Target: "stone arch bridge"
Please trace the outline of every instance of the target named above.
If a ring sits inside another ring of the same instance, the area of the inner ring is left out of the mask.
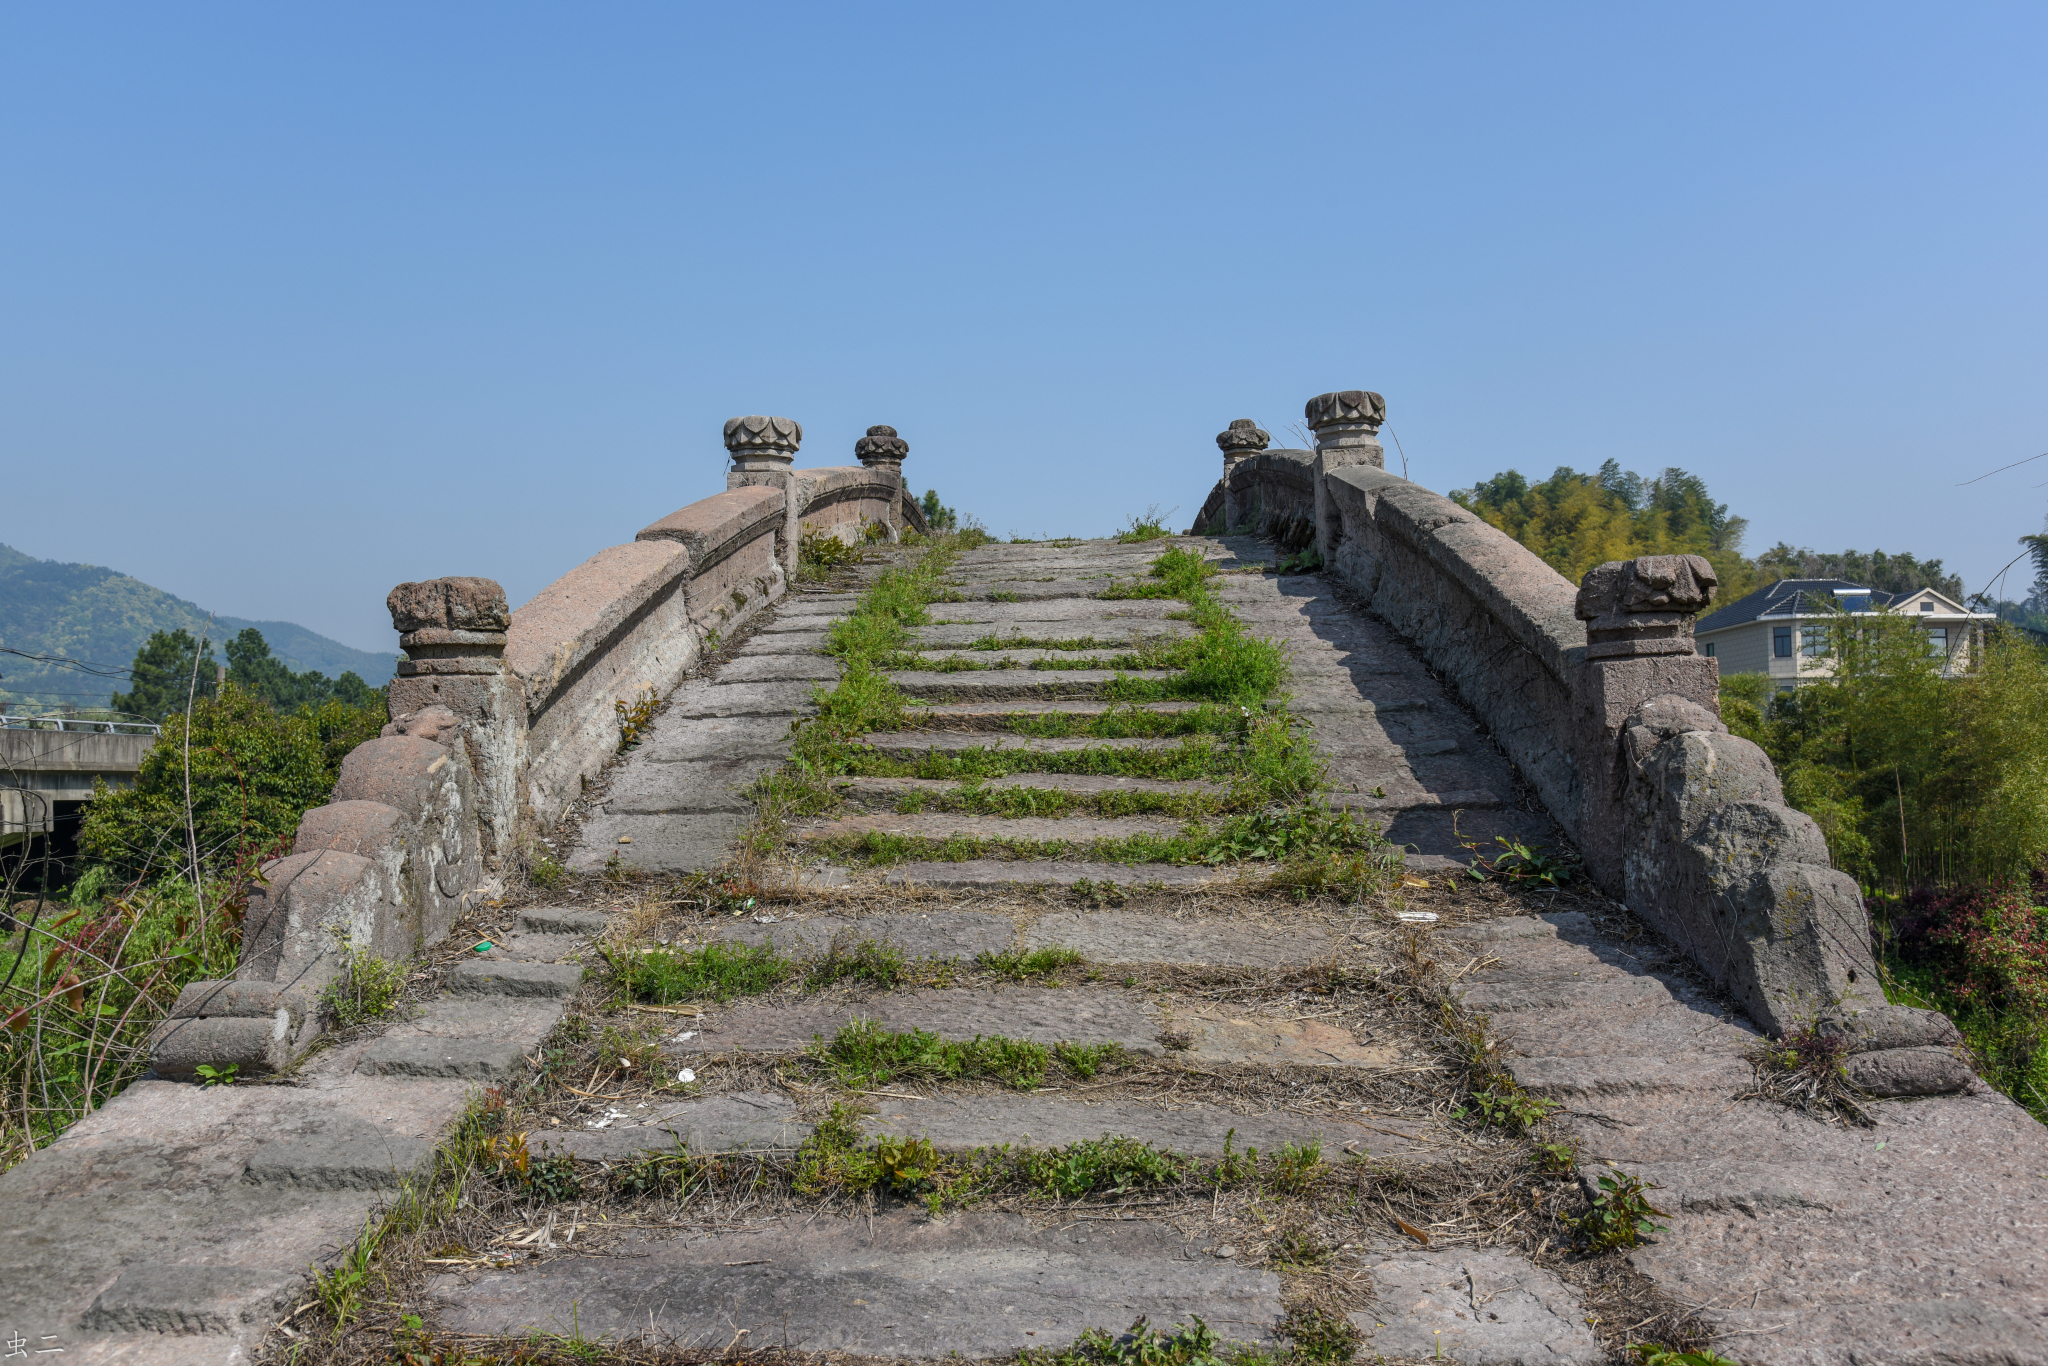
[[[430,1183],[435,1149],[482,1085],[530,1107],[534,1151],[573,1158],[588,1192],[648,1153],[740,1151],[785,1171],[837,1099],[856,1106],[865,1143],[924,1138],[940,1156],[1139,1140],[1196,1165],[1311,1143],[1333,1164],[1315,1200],[1273,1194],[1337,1270],[1312,1282],[1221,1182],[1199,1199],[1026,1198],[929,1215],[915,1201],[772,1203],[745,1219],[627,1216],[615,1202],[533,1214],[487,1246],[393,1271],[405,1308],[442,1333],[762,1345],[913,1361],[1068,1346],[1083,1329],[1203,1319],[1228,1340],[1275,1345],[1310,1312],[1345,1319],[1365,1360],[1616,1361],[1646,1332],[1706,1341],[1744,1363],[2048,1362],[2048,1145],[2041,1126],[1974,1076],[1946,1019],[1884,1003],[1860,898],[1759,752],[1718,721],[1715,665],[1691,645],[1715,578],[1696,557],[1604,564],[1576,586],[1455,503],[1384,470],[1381,396],[1350,390],[1307,402],[1314,450],[1280,450],[1248,419],[1218,436],[1224,467],[1192,533],[1144,544],[1066,540],[952,551],[925,612],[879,655],[835,645],[834,631],[927,529],[903,485],[904,439],[872,427],[849,465],[797,469],[801,426],[776,416],[727,423],[728,486],[590,557],[515,611],[487,576],[398,585],[388,601],[406,651],[384,735],[348,755],[337,787],[253,894],[235,977],[188,987],[155,1039],[153,1073],[0,1180],[0,1331],[76,1361],[231,1362],[288,1353],[310,1323],[309,1267],[334,1266],[401,1182]],[[855,1025],[964,1041],[994,1036],[1126,1059],[1110,1082],[1063,1062],[1036,1085],[946,1080],[856,1085],[805,1071]],[[1566,1170],[1533,1187],[1512,1135],[1451,1107],[1444,1037],[1356,984],[1400,969],[1434,982],[1446,1020],[1490,1021],[1494,1086],[1545,1103]],[[728,940],[813,964],[806,986],[631,1015],[601,956]],[[1837,1052],[1870,1126],[1830,1121],[1757,1095],[1752,1052],[1802,1029]],[[393,1022],[336,1034],[318,1001],[352,952],[417,963],[416,1000]],[[1665,1230],[1625,1255],[1574,1252],[1569,1219],[1618,1171],[1653,1182]],[[660,1029],[639,1083],[602,1064],[572,1086],[540,1064],[568,1016]],[[1304,811],[1348,813],[1387,837],[1312,887],[1281,832]],[[1511,843],[1577,859],[1578,891],[1510,895],[1470,874]],[[1395,1191],[1479,1189],[1516,1152],[1517,1214],[1393,1202]],[[647,899],[631,878],[725,867],[761,900]],[[902,709],[838,740],[829,772],[804,745],[879,679]],[[1277,643],[1289,671],[1252,698],[1225,668],[1247,638]],[[822,580],[801,570],[808,535],[869,545],[868,561]],[[526,876],[544,861],[589,875],[549,894]],[[857,943],[868,961],[925,966],[831,979]],[[653,715],[623,753],[619,714],[651,698]],[[191,1085],[201,1063],[274,1084]],[[1169,550],[1192,577],[1177,587],[1151,572]]]

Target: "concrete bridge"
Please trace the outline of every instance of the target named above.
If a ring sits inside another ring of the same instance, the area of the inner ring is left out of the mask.
[[[104,1361],[232,1361],[289,1348],[321,1320],[306,1268],[335,1265],[402,1181],[449,1196],[446,1232],[383,1244],[371,1331],[385,1343],[404,1312],[468,1346],[550,1335],[927,1360],[1069,1346],[1083,1330],[1204,1320],[1226,1340],[1274,1346],[1351,1336],[1363,1360],[1620,1362],[1633,1341],[1708,1343],[1744,1363],[2048,1361],[2048,1134],[1970,1072],[1947,1020],[1883,1003],[1860,901],[1756,748],[1727,734],[1690,627],[1716,586],[1704,560],[1666,556],[1602,566],[1576,587],[1457,505],[1383,470],[1380,396],[1351,390],[1308,401],[1314,451],[1278,451],[1247,421],[1219,436],[1224,468],[1194,534],[1151,541],[919,546],[896,433],[872,428],[850,466],[796,470],[800,426],[764,416],[727,423],[728,487],[601,551],[514,612],[482,576],[399,585],[389,602],[406,649],[386,734],[349,755],[336,790],[252,893],[235,980],[189,986],[155,1041],[155,1073],[0,1180],[0,1325]],[[549,1207],[529,1185],[437,1169],[434,1156],[481,1085],[500,1087],[533,1160],[569,1159],[580,1196]],[[611,965],[714,944],[770,951],[784,975],[756,990],[636,998]],[[420,965],[409,1010],[381,1025],[335,1033],[316,1002],[347,946]],[[1638,1247],[1602,1250],[1587,1231],[1602,1179],[1648,1180],[1660,1228]],[[873,544],[869,561],[819,582],[798,574],[806,534]],[[1774,1071],[1784,1037],[1838,1060],[1823,1104],[1787,1105],[1813,1077]],[[851,1182],[846,1154],[921,1138],[917,1173]],[[678,1191],[643,1162],[680,1151],[734,1155]],[[876,1064],[861,1042],[957,1050],[950,1068]],[[1088,1177],[1106,1139],[1149,1145],[1122,1177]],[[1510,845],[1584,869],[1563,888],[1505,876],[1542,870]],[[290,1084],[196,1088],[201,1063]],[[624,746],[618,715],[644,697],[660,704]],[[1286,676],[1260,673],[1258,639],[1285,650]],[[1275,573],[1281,555],[1314,549],[1321,569]]]
[[[140,723],[54,722],[41,718],[0,717],[0,859],[15,860],[37,847],[56,846],[50,851],[61,860],[74,852],[78,814],[93,797],[97,781],[115,790],[132,785],[144,754],[154,742],[158,727]]]

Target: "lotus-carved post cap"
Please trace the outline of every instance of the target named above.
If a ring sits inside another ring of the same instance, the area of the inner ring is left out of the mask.
[[[394,629],[403,634],[432,630],[493,633],[506,631],[510,622],[505,592],[496,581],[479,577],[457,576],[419,582],[400,583],[386,598]]]
[[[855,456],[865,466],[899,468],[908,452],[908,444],[898,436],[894,428],[886,424],[868,427],[866,434],[855,442]]]
[[[1575,615],[1588,624],[1588,659],[1693,653],[1694,616],[1710,604],[1719,580],[1710,562],[1698,555],[1659,555],[1601,564],[1586,574],[1575,603]]]
[[[1241,456],[1266,449],[1270,441],[1270,433],[1258,427],[1252,419],[1238,419],[1232,421],[1227,430],[1217,435],[1216,442],[1227,458]]]
[[[735,469],[786,469],[791,463],[802,439],[802,428],[795,420],[771,416],[745,416],[729,419],[723,426],[723,441],[731,455]]]
[[[1320,436],[1325,428],[1360,428],[1367,437],[1374,434],[1385,419],[1386,409],[1384,397],[1376,392],[1352,390],[1322,394],[1310,399],[1305,406],[1306,424]]]

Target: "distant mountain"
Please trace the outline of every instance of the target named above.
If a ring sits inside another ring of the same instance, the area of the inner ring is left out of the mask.
[[[127,575],[101,567],[41,560],[0,544],[0,645],[34,654],[59,656],[125,670],[153,631],[183,628],[197,636],[206,627],[207,613],[199,607]],[[352,670],[373,688],[391,681],[397,655],[359,651],[289,622],[257,621],[221,616],[214,619],[210,634],[216,657],[224,660],[220,646],[247,626],[260,630],[276,656],[295,672],[315,670],[331,678]],[[126,689],[125,679],[100,676],[0,653],[0,704],[79,708],[105,706],[112,691]]]

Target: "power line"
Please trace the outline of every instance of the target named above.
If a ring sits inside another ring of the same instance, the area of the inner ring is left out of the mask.
[[[132,670],[126,667],[99,664],[61,656],[37,654],[0,645],[0,652],[36,662],[56,665],[97,676],[126,679],[132,677]]]

